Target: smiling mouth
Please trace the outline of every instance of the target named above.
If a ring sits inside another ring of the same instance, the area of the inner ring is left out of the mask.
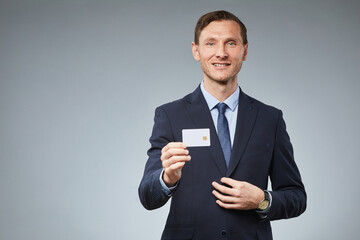
[[[213,63],[214,66],[219,67],[230,66],[230,64],[228,63]]]

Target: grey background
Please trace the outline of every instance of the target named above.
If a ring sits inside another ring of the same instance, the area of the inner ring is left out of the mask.
[[[274,239],[357,239],[359,235],[359,181],[360,90],[359,75],[360,52],[359,43],[360,5],[358,1],[279,1],[214,1],[133,1],[90,1],[0,0],[0,239],[8,240],[33,239],[159,239],[165,222],[169,205],[154,211],[146,211],[138,201],[137,190],[147,157],[148,141],[151,132],[155,106],[180,98],[195,89],[202,79],[200,65],[193,59],[190,48],[196,21],[203,14],[209,11],[223,9],[231,11],[242,19],[248,28],[249,54],[239,77],[239,83],[245,92],[269,104],[282,109],[295,150],[295,156],[308,192],[308,209],[300,218],[272,222]]]

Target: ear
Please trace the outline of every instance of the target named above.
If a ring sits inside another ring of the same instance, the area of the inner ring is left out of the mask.
[[[192,42],[192,50],[193,56],[196,61],[200,61],[200,57],[199,50],[198,51],[199,46],[196,44],[194,43],[196,42]]]
[[[248,42],[244,47],[244,54],[242,60],[245,61],[246,61],[248,52]]]

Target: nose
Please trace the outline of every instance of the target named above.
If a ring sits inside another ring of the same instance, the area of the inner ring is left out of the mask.
[[[227,53],[224,45],[219,45],[216,52],[216,57],[221,58],[227,58],[228,56],[228,54]]]

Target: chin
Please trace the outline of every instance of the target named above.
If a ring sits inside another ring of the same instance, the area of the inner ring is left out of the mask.
[[[216,79],[214,78],[213,80],[220,84],[224,85],[228,85],[227,84],[234,81],[236,79],[234,78],[216,78]]]
[[[219,74],[206,74],[205,72],[206,77],[212,82],[216,82],[217,84],[226,85],[235,81],[237,82],[237,78],[236,75],[232,75],[224,74],[223,75]]]

